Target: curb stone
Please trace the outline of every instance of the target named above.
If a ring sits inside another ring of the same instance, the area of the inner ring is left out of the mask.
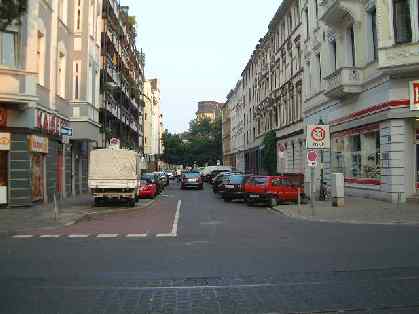
[[[274,207],[271,207],[271,209],[289,218],[301,220],[313,222],[330,223],[350,224],[367,225],[384,225],[415,226],[419,226],[419,222],[412,222],[408,221],[394,220],[390,222],[374,222],[355,220],[350,220],[328,219],[324,219],[312,217],[303,216],[289,213],[281,209],[279,205]]]

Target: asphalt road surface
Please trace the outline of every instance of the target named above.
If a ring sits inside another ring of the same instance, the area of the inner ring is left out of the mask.
[[[34,230],[30,233],[0,239],[0,313],[189,313],[404,313],[419,313],[419,227],[413,226],[319,223],[289,219],[265,207],[248,207],[240,202],[225,203],[207,187],[204,191],[182,191],[173,183],[149,208],[106,216],[66,228],[47,230]]]

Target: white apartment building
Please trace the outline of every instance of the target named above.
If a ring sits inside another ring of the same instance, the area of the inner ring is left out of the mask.
[[[410,0],[345,1],[333,0],[302,0],[301,6],[304,65],[304,124],[324,123],[331,125],[331,151],[323,153],[324,163],[324,178],[327,182],[330,172],[342,172],[345,176],[345,194],[380,199],[396,202],[399,198],[402,202],[416,194],[419,187],[419,111],[411,110],[409,98],[409,82],[419,79],[419,35],[418,2]]]

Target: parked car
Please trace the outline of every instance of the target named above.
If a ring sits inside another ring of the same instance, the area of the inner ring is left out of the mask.
[[[223,199],[225,202],[229,202],[236,199],[245,199],[245,192],[244,188],[247,181],[251,176],[252,175],[234,174],[229,176],[224,180],[221,194]]]
[[[212,188],[214,193],[217,193],[221,191],[221,189],[220,189],[222,185],[224,180],[228,178],[231,174],[230,172],[221,172],[215,176],[212,183],[213,185],[213,187]]]
[[[169,185],[169,180],[167,175],[163,172],[156,172],[154,173],[158,176],[159,180],[163,186],[163,187],[167,187],[165,186]]]
[[[144,177],[139,180],[138,197],[139,199],[146,198],[154,198],[157,194],[157,186],[156,182],[149,178],[144,178]]]
[[[219,169],[217,170],[213,170],[210,174],[208,178],[208,183],[213,184],[214,182],[215,177],[219,174],[222,173],[229,173],[231,172],[231,168],[230,170],[224,169]]]
[[[202,177],[205,183],[206,182],[210,182],[210,179],[214,177],[213,176],[211,177],[212,172],[217,170],[232,171],[232,168],[229,166],[206,166],[201,172]]]
[[[175,179],[175,175],[173,171],[171,171],[167,172],[167,173],[169,180],[174,180]]]
[[[184,188],[190,187],[197,188],[202,190],[203,188],[203,182],[199,172],[187,172],[183,173],[181,181],[181,189],[186,189]]]
[[[244,186],[245,194],[245,199],[247,204],[250,205],[260,202],[267,203],[271,206],[274,206],[282,202],[294,202],[298,200],[298,186],[291,183],[288,177],[284,176],[251,176]],[[305,202],[306,198],[302,187],[300,187],[300,196]]]
[[[164,186],[160,180],[158,175],[155,173],[144,173],[141,177],[142,180],[149,180],[156,185],[157,194],[159,194],[164,190]]]

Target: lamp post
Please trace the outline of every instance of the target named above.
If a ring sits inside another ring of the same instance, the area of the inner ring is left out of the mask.
[[[326,199],[326,189],[324,179],[324,151],[322,150],[320,150],[320,163],[321,167],[320,172],[320,180],[319,199],[321,201],[325,201]],[[321,117],[320,119],[319,121],[319,125],[323,125],[325,124]]]

